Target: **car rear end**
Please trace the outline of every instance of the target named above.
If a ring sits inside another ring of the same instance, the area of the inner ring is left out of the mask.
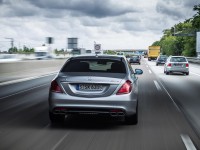
[[[50,90],[49,99],[49,105],[50,119],[53,120],[56,115],[64,116],[71,114],[82,114],[105,115],[122,117],[127,116],[131,116],[137,113],[137,82],[132,79],[129,71],[127,67],[127,62],[124,57],[117,57],[93,56],[83,57],[82,56],[69,59],[63,67],[58,75],[52,82]]]
[[[136,63],[140,64],[140,57],[138,56],[132,56],[129,61],[129,63]]]
[[[166,60],[167,60],[167,56],[163,55],[161,55],[157,58],[156,63],[157,67],[159,64],[163,64],[161,65],[165,64]]]
[[[181,73],[188,75],[189,75],[189,64],[186,58],[182,56],[171,56],[169,60],[165,67],[166,67],[166,73],[169,74],[167,73],[172,73],[176,72]]]

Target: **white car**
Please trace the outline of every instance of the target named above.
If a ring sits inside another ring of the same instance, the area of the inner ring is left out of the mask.
[[[181,56],[169,56],[169,57],[166,62],[164,66],[164,72],[166,75],[174,73],[182,73],[188,75],[189,75],[189,64],[186,58],[187,57]]]

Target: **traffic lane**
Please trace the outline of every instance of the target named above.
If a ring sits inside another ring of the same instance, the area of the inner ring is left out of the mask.
[[[168,77],[163,78],[163,80],[162,81],[166,88],[171,94],[174,98],[174,99],[177,104],[181,109],[184,113],[191,124],[197,132],[199,137],[200,137],[200,115],[199,117],[200,111],[200,103],[199,99],[200,95],[199,91],[200,89],[200,80],[195,77],[197,76],[192,77],[192,75],[189,76],[191,77],[185,77],[185,78],[179,75],[171,75],[170,78],[166,79]]]
[[[192,73],[188,76],[187,76],[180,74],[165,75],[163,72],[163,66],[155,66],[153,62],[147,62],[155,74],[159,77],[166,88],[173,97],[176,103],[181,109],[192,126],[198,134],[199,138],[200,136],[200,118],[199,113],[200,115],[200,108],[199,110],[200,103],[199,99],[200,95],[199,91],[200,89],[200,74],[195,74],[200,72],[200,68],[196,65],[191,64],[190,72],[196,72],[196,73]],[[195,66],[195,68],[192,67]]]
[[[4,111],[0,118],[1,125],[0,136],[0,149],[47,149],[100,149],[155,149],[186,149],[179,134],[183,133],[189,135],[196,144],[196,138],[193,132],[184,120],[181,113],[178,112],[171,101],[166,96],[164,92],[159,92],[154,84],[154,75],[149,75],[147,70],[145,68],[146,66],[141,65],[140,67],[144,69],[144,76],[139,76],[140,79],[139,84],[140,88],[139,97],[139,123],[135,126],[128,126],[119,121],[93,117],[82,117],[84,118],[71,117],[67,118],[64,125],[52,126],[48,118],[48,104],[47,100],[48,96],[48,86],[39,88],[19,94],[14,97],[9,97],[4,101],[17,100],[22,101],[22,104]],[[29,102],[23,104],[28,98]]]
[[[156,141],[160,141],[158,140],[153,140],[157,137],[159,140],[159,135],[162,135],[162,134],[156,132],[162,132],[163,134],[160,138],[164,140],[162,143],[168,143],[166,147],[170,147],[169,149],[178,149],[178,145],[179,144],[181,144],[178,137],[184,135],[184,134],[189,135],[189,137],[195,141],[194,143],[198,145],[200,143],[199,139],[187,121],[182,113],[179,109],[174,101],[169,93],[165,89],[165,88],[160,81],[155,75],[154,72],[145,60],[143,58],[143,62],[145,68],[147,69],[142,69],[144,70],[144,74],[140,79],[140,85],[139,89],[143,89],[144,90],[140,90],[139,99],[142,104],[141,111],[140,113],[145,113],[145,118],[151,123],[152,127],[157,127],[157,129],[155,130],[151,130],[149,129],[149,133],[151,132],[151,134],[146,134],[148,135],[146,136],[150,135],[149,140],[149,143],[153,143]],[[148,123],[143,123],[144,127],[144,129],[150,128]],[[171,147],[169,145],[173,146],[172,145],[177,146],[177,147]],[[152,138],[151,140],[151,136],[151,135],[155,135]],[[157,92],[155,90],[156,88]]]

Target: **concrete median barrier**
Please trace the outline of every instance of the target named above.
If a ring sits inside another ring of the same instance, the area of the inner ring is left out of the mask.
[[[61,59],[59,60],[37,60],[25,61],[13,62],[1,63],[0,66],[0,74],[5,73],[20,72],[20,71],[23,72],[27,70],[35,70],[43,68],[55,67],[59,69],[64,63],[66,60]]]
[[[61,67],[62,67],[66,60],[67,59],[59,59],[53,60],[36,60],[22,61],[10,62],[0,63],[0,82],[3,82],[16,79],[29,77],[42,75],[54,72],[59,71]]]

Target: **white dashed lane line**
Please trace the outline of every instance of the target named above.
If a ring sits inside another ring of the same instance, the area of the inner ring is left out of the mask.
[[[153,71],[149,70],[149,73],[152,74],[152,72]]]
[[[160,86],[156,80],[154,80],[154,83],[158,91],[162,91],[161,87]]]
[[[189,136],[184,134],[181,134],[181,137],[184,144],[187,150],[197,150]]]
[[[54,146],[51,150],[56,150],[59,146],[69,134],[69,132],[67,132]]]

